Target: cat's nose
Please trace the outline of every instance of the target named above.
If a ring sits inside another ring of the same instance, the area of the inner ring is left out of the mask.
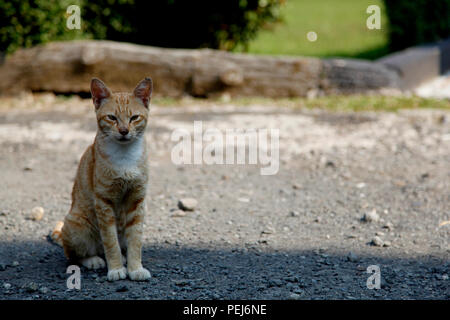
[[[126,128],[119,128],[119,133],[124,136],[126,136],[129,132],[130,131]]]

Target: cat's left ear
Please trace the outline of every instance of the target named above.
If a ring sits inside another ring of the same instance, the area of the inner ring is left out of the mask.
[[[146,77],[146,78],[139,82],[139,83],[134,90],[134,96],[140,101],[141,101],[144,106],[148,109],[151,98],[153,87],[152,79],[150,77]]]
[[[109,98],[112,94],[110,90],[101,80],[97,78],[93,78],[91,81],[91,91],[93,102],[95,106],[96,110],[98,110],[102,104],[105,99]]]

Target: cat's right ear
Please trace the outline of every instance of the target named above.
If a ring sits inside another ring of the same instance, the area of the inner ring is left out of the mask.
[[[105,99],[109,98],[112,94],[110,90],[102,81],[97,78],[92,78],[91,83],[91,92],[94,105],[96,110],[98,110],[102,104]]]

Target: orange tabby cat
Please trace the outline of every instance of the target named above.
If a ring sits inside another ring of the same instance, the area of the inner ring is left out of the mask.
[[[145,199],[148,176],[147,155],[145,133],[152,90],[152,79],[146,78],[139,83],[133,93],[112,93],[101,80],[94,78],[91,82],[91,91],[96,113],[98,128],[94,143],[85,152],[80,161],[72,193],[72,206],[63,223],[59,223],[51,235],[54,241],[62,245],[67,258],[78,262],[90,269],[105,268],[105,262],[100,256],[105,255],[108,270],[107,279],[113,281],[126,278],[127,274],[131,280],[146,280],[150,278],[150,272],[141,265],[141,249],[142,225],[146,208]],[[122,256],[122,250],[126,252],[127,257]],[[127,261],[127,269],[123,266]]]

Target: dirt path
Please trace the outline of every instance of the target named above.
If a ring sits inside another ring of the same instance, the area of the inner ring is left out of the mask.
[[[150,282],[136,283],[128,280],[112,283],[106,282],[106,271],[93,272],[82,269],[81,290],[66,290],[67,265],[61,248],[47,242],[47,235],[56,222],[63,219],[69,208],[72,183],[79,157],[95,136],[94,114],[89,100],[69,99],[64,101],[44,95],[0,101],[0,248],[0,299],[339,299],[450,299],[450,224],[438,226],[450,218],[450,113],[438,110],[407,111],[396,113],[358,113],[348,114],[263,107],[219,107],[185,108],[153,107],[148,139],[151,152],[151,180],[145,229],[144,264],[153,274]],[[262,176],[258,165],[174,165],[169,155],[175,143],[170,140],[173,129],[182,128],[192,132],[194,120],[201,120],[205,129],[214,127],[224,131],[228,128],[276,128],[280,134],[280,165],[277,175]],[[183,217],[171,217],[179,199],[190,196],[198,200],[197,208]],[[381,290],[369,290],[366,285],[369,265],[378,265],[381,272]],[[46,211],[41,221],[28,220],[31,209],[39,205]],[[375,210],[375,221],[365,222],[360,219]]]

